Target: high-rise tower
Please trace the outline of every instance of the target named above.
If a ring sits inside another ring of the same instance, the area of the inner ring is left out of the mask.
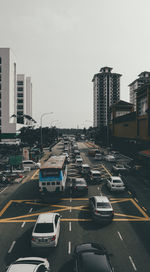
[[[93,125],[94,127],[98,127],[107,126],[110,121],[110,106],[120,100],[120,80],[121,74],[113,73],[111,72],[112,68],[108,67],[104,67],[102,68],[101,68],[99,73],[95,74],[92,80],[93,84],[93,100],[94,116]]]

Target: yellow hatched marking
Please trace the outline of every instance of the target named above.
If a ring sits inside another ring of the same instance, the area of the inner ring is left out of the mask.
[[[102,164],[102,166],[108,174],[110,177],[111,175],[111,174],[106,167]]]
[[[11,204],[13,201],[14,200],[10,200],[4,207],[1,211],[0,214],[0,216],[2,216],[6,210],[7,208],[8,210],[8,208]]]

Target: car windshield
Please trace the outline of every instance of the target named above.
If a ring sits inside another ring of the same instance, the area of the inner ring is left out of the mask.
[[[120,180],[113,180],[113,183],[122,183],[122,181]]]
[[[54,232],[53,223],[37,223],[36,227],[34,232],[37,233],[49,233]]]
[[[85,181],[83,180],[76,180],[75,183],[78,184],[85,184]]]
[[[110,203],[98,202],[97,205],[98,208],[110,208],[110,206],[111,208]]]
[[[100,174],[98,173],[94,173],[93,176],[96,177],[100,177]]]

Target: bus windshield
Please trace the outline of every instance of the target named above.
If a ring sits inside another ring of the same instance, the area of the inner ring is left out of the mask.
[[[59,177],[60,175],[60,169],[50,168],[46,169],[41,169],[41,174],[43,178],[46,177]]]

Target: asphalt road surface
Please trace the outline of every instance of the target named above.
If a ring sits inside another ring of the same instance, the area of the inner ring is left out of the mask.
[[[84,163],[88,163],[92,169],[98,169],[102,172],[103,180],[98,184],[88,186],[88,195],[74,197],[70,194],[64,195],[64,197],[58,201],[53,203],[45,203],[41,202],[38,192],[38,175],[37,171],[32,171],[29,178],[25,180],[22,184],[15,184],[7,188],[0,195],[0,272],[5,271],[6,267],[15,260],[20,257],[31,256],[38,256],[47,257],[50,263],[52,271],[59,272],[73,271],[73,264],[72,255],[76,244],[88,242],[97,242],[104,245],[111,254],[111,262],[116,272],[134,272],[132,271],[146,272],[150,272],[150,186],[147,181],[136,175],[126,175],[122,177],[126,185],[126,190],[122,193],[111,193],[107,190],[106,183],[106,179],[111,173],[112,163],[101,161],[97,161],[87,156],[88,146],[85,142],[78,143]],[[62,215],[60,236],[57,248],[41,251],[32,251],[30,243],[32,230],[37,217],[40,213],[45,211],[58,212]],[[101,194],[109,197],[115,212],[114,220],[109,224],[99,225],[93,222],[89,211],[88,202],[88,198],[93,195],[101,195]],[[70,150],[71,161],[68,167],[68,176],[73,177],[79,177],[81,176],[72,158]],[[53,153],[57,155],[63,153],[63,145],[60,143],[53,148]],[[120,155],[118,159],[122,162],[128,159]]]

